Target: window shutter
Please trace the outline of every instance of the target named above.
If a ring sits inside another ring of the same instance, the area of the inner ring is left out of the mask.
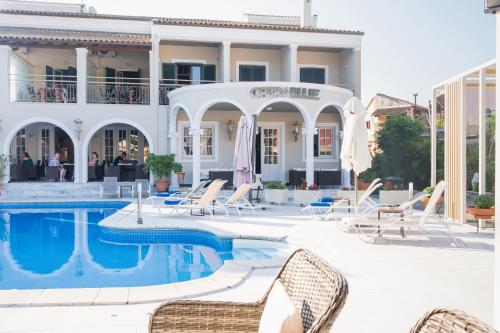
[[[216,65],[211,64],[209,65],[204,65],[203,70],[203,79],[205,82],[203,83],[211,83],[206,81],[216,81]]]
[[[176,83],[175,78],[176,80],[176,64],[170,63],[163,63],[162,66],[162,75],[163,83],[166,84],[174,84]]]

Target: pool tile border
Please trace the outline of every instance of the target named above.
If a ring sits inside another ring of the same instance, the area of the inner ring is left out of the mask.
[[[94,288],[54,289],[10,290],[0,290],[0,307],[32,307],[55,306],[75,306],[139,304],[161,302],[198,297],[236,287],[245,281],[253,270],[261,269],[278,268],[284,264],[286,258],[259,260],[229,260],[218,270],[208,277],[177,283],[138,287]]]

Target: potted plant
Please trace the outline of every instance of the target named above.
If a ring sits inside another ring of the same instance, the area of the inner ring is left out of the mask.
[[[177,172],[182,171],[182,166],[175,161],[175,155],[171,154],[167,155],[161,155],[149,154],[149,155],[145,162],[144,166],[144,170],[147,171],[152,172],[156,178],[155,183],[156,190],[159,192],[164,192],[168,190],[169,184],[168,177],[171,175],[172,171]]]
[[[495,211],[494,207],[495,201],[494,196],[482,194],[484,195],[478,195],[474,200],[474,206],[467,207],[467,212],[471,215],[476,219],[491,219],[491,217],[495,215]]]
[[[264,194],[266,202],[278,204],[283,204],[288,202],[288,190],[283,183],[277,182],[272,182],[265,185],[265,189]]]
[[[317,184],[308,185],[306,180],[302,179],[301,184],[294,190],[293,195],[294,203],[298,205],[302,206],[311,202],[314,202],[319,200],[321,196],[319,189]]]
[[[435,188],[434,186],[428,186],[422,191],[427,195],[420,199],[421,203],[425,206],[428,204],[429,200],[433,193]],[[443,197],[441,196],[438,200],[437,205],[439,206],[442,202],[443,201]]]

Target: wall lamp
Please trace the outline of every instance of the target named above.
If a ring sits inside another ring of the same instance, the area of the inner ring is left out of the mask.
[[[300,131],[302,124],[300,122],[296,121],[292,124],[293,131],[292,129],[292,132],[294,137],[295,143],[296,141],[297,143],[300,132]]]
[[[81,135],[82,131],[82,126],[83,120],[79,118],[78,118],[74,120],[75,128],[75,132],[78,140],[80,140]]]
[[[227,128],[227,132],[229,140],[230,141],[232,140],[232,136],[235,130],[235,125],[236,125],[234,121],[233,120],[229,120],[226,122]]]

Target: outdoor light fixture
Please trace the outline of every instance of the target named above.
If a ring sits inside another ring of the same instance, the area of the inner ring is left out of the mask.
[[[82,126],[83,120],[79,118],[78,118],[74,120],[75,126],[75,132],[77,136],[77,139],[80,140],[80,138],[82,131]]]
[[[227,124],[227,132],[230,142],[232,139],[232,134],[234,133],[235,127],[235,122],[232,120],[228,120],[226,124]]]
[[[295,142],[299,141],[298,140],[298,137],[300,133],[301,122],[295,121],[292,125],[293,128],[292,133],[293,133]]]

